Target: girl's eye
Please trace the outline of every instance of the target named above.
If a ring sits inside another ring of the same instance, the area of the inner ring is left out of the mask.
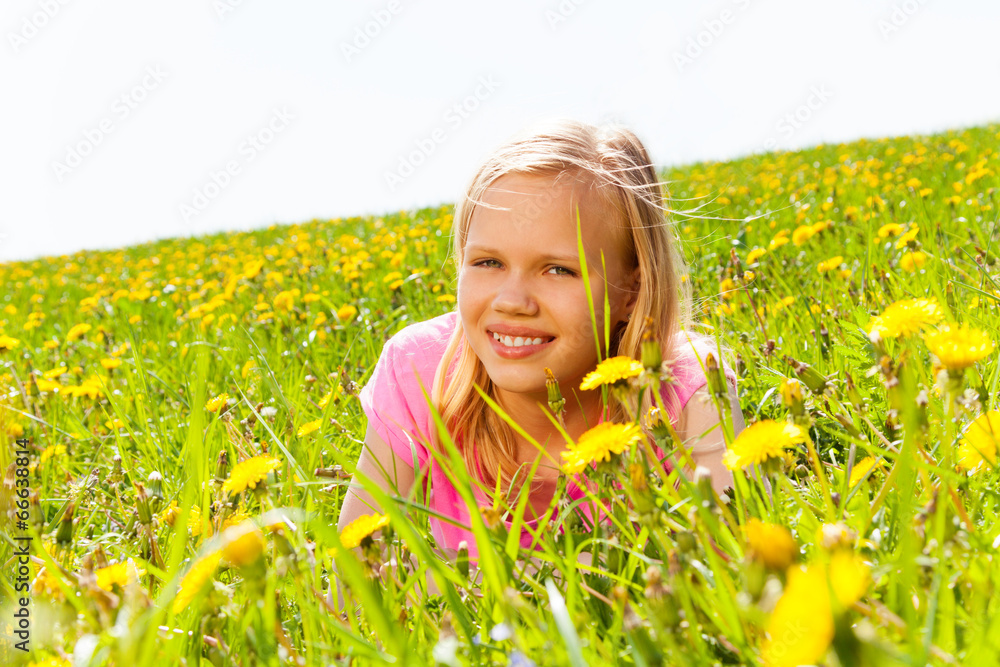
[[[572,276],[577,275],[571,270],[564,267],[558,266],[554,266],[556,267],[552,267],[552,270],[557,270],[565,272],[561,275]]]
[[[486,259],[474,263],[473,266],[480,266],[485,265],[492,262],[493,263],[499,264],[500,263],[496,260],[492,259]]]

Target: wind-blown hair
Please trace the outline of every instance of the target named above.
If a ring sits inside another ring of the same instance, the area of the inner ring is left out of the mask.
[[[464,250],[474,211],[489,188],[501,177],[512,174],[552,176],[556,182],[569,178],[590,185],[607,211],[616,211],[616,223],[627,238],[626,270],[640,269],[638,295],[629,321],[615,326],[609,341],[610,356],[622,355],[641,359],[641,338],[646,317],[652,317],[654,337],[660,342],[665,362],[672,363],[687,340],[709,340],[691,331],[690,286],[679,278],[684,272],[684,261],[667,218],[664,190],[645,147],[632,131],[616,125],[596,126],[563,118],[528,129],[497,148],[478,169],[457,207],[453,223],[453,257],[459,272],[464,262]],[[491,488],[496,484],[498,470],[504,490],[508,489],[517,470],[515,432],[475,391],[474,383],[496,402],[497,391],[484,366],[466,340],[460,316],[434,377],[430,398],[461,450],[467,469]],[[604,417],[608,421],[622,422],[630,420],[625,407],[612,397]],[[676,396],[669,384],[665,404],[674,418],[677,414]],[[641,414],[645,415],[654,402],[648,391],[644,393]],[[430,439],[435,448],[441,445],[433,428]],[[629,398],[633,414],[638,414],[634,396]],[[448,372],[456,355],[458,363],[449,379]],[[600,266],[587,265],[588,270],[600,274]],[[566,409],[575,407],[568,399]]]

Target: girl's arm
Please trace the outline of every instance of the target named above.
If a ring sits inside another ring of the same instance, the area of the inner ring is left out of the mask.
[[[720,494],[727,488],[734,485],[732,472],[723,465],[722,460],[726,447],[720,423],[718,411],[706,385],[696,391],[688,401],[678,418],[676,430],[682,442],[692,449],[692,457],[696,465],[707,468],[711,473],[712,485],[715,491]],[[727,384],[734,435],[739,434],[744,428],[744,421],[736,390]],[[691,475],[693,471],[688,470],[686,474]]]
[[[374,481],[385,492],[394,495],[405,496],[409,494],[415,478],[412,465],[396,455],[386,442],[378,435],[369,423],[366,431],[365,440],[355,471]],[[342,505],[338,523],[338,531],[342,531],[347,525],[362,515],[382,512],[381,508],[368,492],[352,478]]]
[[[396,455],[386,442],[378,435],[369,421],[366,432],[365,441],[354,474],[360,473],[377,484],[382,490],[389,494],[405,496],[409,494],[415,478],[412,465]],[[342,504],[338,522],[338,532],[342,532],[346,526],[362,515],[382,513],[382,509],[372,496],[352,477]],[[328,597],[329,602],[336,605],[335,609],[342,610],[344,603],[339,578],[335,577],[335,581],[331,581]],[[356,548],[356,553],[361,557],[361,548]],[[335,588],[337,592],[335,599],[334,594]]]

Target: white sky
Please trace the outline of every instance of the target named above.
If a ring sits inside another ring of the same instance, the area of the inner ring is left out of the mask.
[[[337,1],[303,0],[4,0],[0,28],[0,260],[69,253],[85,248],[109,248],[166,237],[395,211],[457,201],[477,165],[494,146],[537,119],[565,115],[591,122],[616,121],[633,127],[659,165],[734,157],[771,147],[790,148],[868,137],[930,132],[1000,120],[1000,39],[1000,3],[983,0],[719,0],[695,3],[678,0],[572,0],[481,2],[454,0]],[[434,149],[403,181],[391,188],[385,178],[420,144]],[[379,11],[391,18],[349,59],[344,51]],[[703,46],[688,63],[677,60],[699,35]],[[215,190],[211,177],[229,164],[235,175],[216,176],[225,186]],[[472,107],[464,119],[450,108],[468,98]],[[782,120],[799,109],[801,123]]]

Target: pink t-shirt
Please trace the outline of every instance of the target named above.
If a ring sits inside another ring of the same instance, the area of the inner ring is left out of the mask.
[[[410,463],[416,458],[416,473],[430,465],[428,503],[431,510],[454,519],[465,527],[471,525],[468,509],[457,490],[424,446],[436,426],[417,379],[417,374],[430,396],[435,374],[459,316],[453,311],[429,320],[408,325],[386,342],[371,377],[359,394],[362,407],[375,431],[403,461]],[[698,346],[698,357],[692,347],[682,338],[685,354],[681,354],[672,368],[675,379],[676,402],[668,400],[668,392],[664,386],[660,391],[672,423],[677,417],[692,395],[707,382],[699,362],[711,348]],[[475,539],[470,531],[432,517],[429,521],[434,539],[441,548],[457,549],[460,541],[467,541],[472,559],[476,557]],[[566,492],[574,500],[584,496],[585,492],[570,480]],[[475,485],[473,492],[480,507],[490,507],[491,503]],[[521,545],[530,549],[533,536],[526,530],[521,536]],[[727,378],[734,387],[737,379],[731,369],[723,367]],[[449,370],[453,371],[457,362],[457,354]],[[537,520],[526,520],[533,528]]]

